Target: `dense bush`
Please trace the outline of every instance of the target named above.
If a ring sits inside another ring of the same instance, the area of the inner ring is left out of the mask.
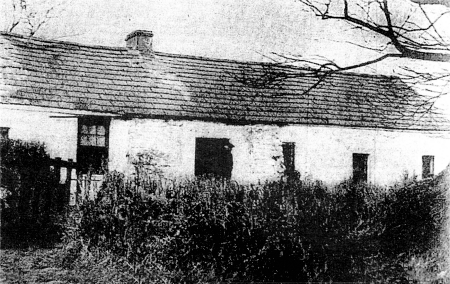
[[[445,189],[439,187],[440,177],[436,179],[431,179],[423,181],[411,180],[398,184],[391,189],[389,197],[385,203],[386,216],[384,223],[386,230],[382,237],[384,245],[384,253],[394,255],[406,252],[416,254],[421,254],[426,252],[433,248],[439,240],[440,231],[444,224],[445,212]]]
[[[48,154],[46,153],[44,145],[37,143],[30,143],[17,140],[2,140],[1,145],[1,239],[2,247],[9,246],[49,245],[58,239],[62,232],[61,213],[63,209],[63,191],[59,190],[59,182],[50,167]]]
[[[317,182],[307,182],[296,179],[249,186],[242,186],[232,182],[216,180],[194,180],[161,185],[160,181],[138,178],[134,180],[127,180],[119,173],[111,173],[107,177],[96,199],[91,201],[86,200],[80,207],[81,218],[78,234],[90,250],[112,252],[119,257],[126,259],[143,281],[155,279],[154,271],[164,271],[165,278],[175,283],[182,282],[194,283],[212,281],[342,281],[406,281],[407,273],[400,263],[408,253],[426,250],[431,245],[442,220],[435,216],[443,210],[440,191],[435,189],[433,181],[423,182],[409,181],[388,190],[345,182],[331,189]]]

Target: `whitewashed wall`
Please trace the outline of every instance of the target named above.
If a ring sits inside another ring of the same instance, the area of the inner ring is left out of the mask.
[[[303,177],[321,180],[329,184],[336,183],[352,176],[352,153],[369,153],[369,180],[380,185],[390,184],[401,179],[404,173],[422,175],[422,155],[435,155],[435,173],[439,172],[447,166],[450,161],[450,136],[410,131],[393,131],[314,126],[287,126],[283,127],[262,125],[246,126],[235,126],[206,122],[149,120],[143,119],[134,119],[126,121],[112,120],[110,132],[110,168],[126,172],[130,170],[129,163],[130,159],[140,152],[151,151],[161,157],[157,162],[167,176],[193,176],[195,166],[195,137],[228,138],[233,146],[233,165],[232,178],[242,182],[255,182],[277,178],[282,171],[282,142],[296,142],[296,168]]]
[[[281,163],[283,159],[281,146],[281,142],[296,142],[296,168],[303,177],[321,180],[327,183],[336,183],[352,176],[352,153],[369,153],[369,181],[383,185],[400,180],[404,173],[421,175],[423,155],[435,155],[435,174],[444,169],[450,163],[450,135],[437,134],[408,131],[393,131],[314,126],[287,126],[283,127],[262,125],[246,126],[233,126],[208,122],[151,120],[145,119],[121,120],[113,119],[111,123],[110,136],[110,168],[130,173],[130,160],[139,153],[148,152],[159,157],[156,161],[160,169],[168,176],[193,176],[195,167],[195,141],[196,137],[228,138],[233,146],[233,166],[232,177],[241,182],[256,182],[268,179],[276,179],[283,170]],[[70,158],[76,160],[77,128],[77,119],[73,115],[57,113],[57,110],[0,105],[0,127],[10,127],[10,138],[44,142],[51,156],[66,160]]]
[[[2,105],[0,103],[0,127],[10,127],[9,133],[9,137],[15,139],[21,139],[27,141],[34,141],[44,143],[51,157],[60,157],[64,160],[71,159],[76,160],[77,134],[77,119],[66,114],[61,114],[51,110],[47,110],[43,108],[36,108]]]
[[[421,177],[422,169],[422,155],[435,155],[435,175],[443,170],[450,162],[450,135],[446,135],[408,131],[393,131],[312,126],[308,127],[293,126],[283,129],[282,139],[290,139],[297,144],[297,166],[302,175],[315,179],[322,180],[328,183],[336,183],[352,176],[352,153],[362,153],[369,154],[368,167],[368,177],[370,182],[382,185],[390,184],[401,179],[405,173]]]
[[[171,121],[136,119],[127,121],[113,120],[110,129],[110,168],[127,172],[129,168],[129,159],[144,151],[153,151],[161,156],[160,165],[162,170],[169,176],[179,176],[186,177],[193,176],[195,167],[195,141],[196,137],[220,138],[228,138],[231,144],[235,146],[232,151],[233,159],[232,177],[241,181],[257,181],[258,179],[275,178],[282,169],[279,162],[281,158],[281,141],[276,138],[279,128],[270,126],[254,127],[231,126],[222,124],[186,121]]]

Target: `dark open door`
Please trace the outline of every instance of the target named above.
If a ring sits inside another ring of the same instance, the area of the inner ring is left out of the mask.
[[[364,154],[354,153],[353,156],[353,182],[356,183],[367,182],[368,178],[368,154]]]
[[[231,178],[231,174],[233,165],[233,161],[231,151],[233,146],[228,139],[206,138],[196,138],[195,161],[195,176],[202,176],[204,175],[209,176],[213,176],[225,178]]]

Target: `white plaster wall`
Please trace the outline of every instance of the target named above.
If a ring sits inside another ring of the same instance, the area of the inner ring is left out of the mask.
[[[415,174],[421,177],[423,155],[435,155],[435,171],[436,175],[450,163],[450,135],[415,132],[411,131],[394,131],[314,126],[287,126],[283,127],[263,125],[243,126],[233,126],[208,122],[151,120],[145,119],[122,120],[112,119],[110,131],[110,168],[125,172],[129,171],[129,159],[138,153],[151,150],[162,157],[158,161],[166,176],[194,176],[195,163],[195,141],[196,137],[228,138],[233,146],[233,178],[242,182],[255,182],[277,178],[282,171],[282,142],[296,142],[296,168],[303,177],[321,180],[327,183],[336,183],[352,176],[352,153],[369,153],[369,181],[379,184],[389,184],[401,179],[405,172],[411,175]],[[10,137],[30,141],[45,142],[50,156],[76,160],[77,128],[77,119],[68,115],[63,115],[41,108],[15,108],[14,106],[0,105],[0,127],[10,127]]]
[[[435,175],[443,170],[450,162],[450,135],[428,133],[409,131],[396,131],[331,127],[313,126],[289,126],[282,129],[282,139],[289,140],[296,143],[296,166],[302,176],[323,181],[330,184],[339,182],[352,176],[352,153],[369,153],[368,168],[369,181],[381,185],[388,185],[400,180],[404,174],[416,175],[421,179],[422,167],[422,155],[435,155]]]
[[[110,131],[110,169],[127,172],[130,170],[128,162],[129,158],[146,151],[152,151],[161,154],[160,165],[166,176],[193,177],[195,168],[195,141],[196,137],[220,138],[228,138],[235,147],[232,149],[233,161],[233,168],[232,175],[234,179],[241,181],[250,181],[254,182],[260,179],[275,178],[282,169],[279,164],[281,157],[281,143],[277,138],[278,127],[270,126],[233,126],[203,122],[135,119],[130,121],[112,120]]]
[[[40,108],[28,109],[5,105],[0,105],[0,127],[9,127],[9,137],[15,139],[21,139],[27,141],[32,141],[44,143],[47,147],[47,151],[51,157],[60,157],[64,160],[71,159],[76,160],[77,132],[77,119],[73,118],[61,117],[57,118],[53,116],[62,116],[62,115]]]
[[[450,136],[408,131],[409,132],[317,126],[286,126],[282,127],[265,125],[243,126],[236,126],[207,122],[134,119],[129,121],[113,120],[111,124],[110,137],[110,168],[126,172],[129,168],[127,164],[128,158],[138,153],[151,150],[164,156],[158,161],[166,176],[194,176],[195,163],[195,137],[228,138],[233,146],[233,179],[242,182],[255,182],[277,178],[282,171],[282,142],[296,142],[296,168],[303,177],[321,180],[329,184],[337,183],[352,176],[352,153],[369,153],[369,180],[380,185],[390,184],[401,179],[404,173],[415,174],[421,177],[422,155],[435,155],[435,173],[437,174],[447,166],[450,161]]]

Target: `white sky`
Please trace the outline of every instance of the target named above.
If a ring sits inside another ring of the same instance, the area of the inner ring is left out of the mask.
[[[333,59],[340,63],[355,63],[377,55],[376,54],[344,42],[351,41],[364,45],[368,42],[385,40],[372,34],[352,29],[349,25],[338,21],[321,21],[306,10],[302,4],[294,0],[255,0],[251,1],[239,0],[26,0],[34,7],[43,7],[61,2],[70,3],[64,6],[65,11],[61,13],[37,34],[49,38],[92,44],[115,46],[125,46],[124,39],[127,34],[137,29],[151,30],[154,34],[154,46],[155,50],[173,53],[199,55],[244,60],[267,60],[266,56],[270,56],[272,52],[308,56],[322,56]],[[0,0],[4,17],[0,17],[0,26],[7,26],[12,0]]]
[[[352,52],[352,45],[339,45],[337,41],[352,39],[359,36],[360,32],[351,31],[347,25],[337,22],[321,22],[304,11],[304,7],[294,0],[258,0],[252,1],[230,0],[72,0],[62,15],[52,21],[40,34],[46,37],[90,44],[117,46],[125,46],[124,39],[127,34],[136,29],[144,29],[154,31],[154,50],[175,53],[244,60],[268,60],[263,55],[269,55],[273,52],[285,54],[308,55],[319,55],[334,58],[358,59],[361,54]],[[12,0],[2,0],[5,6],[5,15]],[[2,26],[5,26],[8,15],[4,16]],[[46,0],[27,0],[38,3]],[[50,4],[54,1],[47,0]]]

